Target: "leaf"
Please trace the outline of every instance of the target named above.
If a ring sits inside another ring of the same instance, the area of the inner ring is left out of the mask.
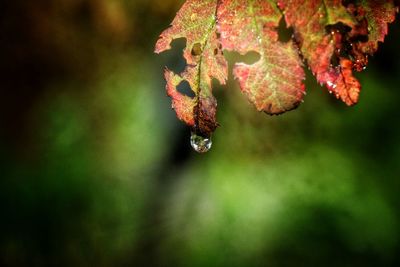
[[[278,41],[278,34],[276,29],[279,25],[282,14],[273,1],[261,0],[252,1],[242,0],[221,0],[218,9],[218,29],[221,35],[221,43],[223,48],[232,51],[236,51],[243,55],[250,51],[254,51],[260,54],[260,60],[252,65],[241,63],[236,64],[234,68],[234,77],[239,80],[241,89],[258,110],[271,114],[279,114],[297,107],[303,99],[304,93],[304,72],[302,68],[302,64],[297,51],[293,43],[282,43]]]
[[[216,100],[212,94],[211,82],[214,77],[222,84],[225,84],[227,76],[227,63],[222,54],[217,36],[216,27],[216,17],[217,1],[211,0],[188,0],[183,6],[172,23],[171,27],[164,31],[157,42],[155,52],[159,53],[171,48],[170,43],[175,39],[182,38],[186,38],[186,47],[184,51],[184,56],[187,66],[183,73],[179,74],[175,74],[171,71],[167,69],[165,73],[167,93],[172,99],[172,105],[176,112],[179,119],[183,121],[192,128],[193,131],[204,136],[210,136],[217,126],[216,117],[216,109],[217,105]],[[182,81],[187,81],[190,85],[195,97],[191,98],[178,92],[177,87]]]
[[[296,40],[299,44],[303,56],[307,62],[318,82],[324,85],[339,98],[348,105],[352,105],[358,102],[361,86],[359,82],[354,76],[352,70],[362,71],[367,63],[367,54],[372,55],[377,49],[378,41],[382,41],[387,33],[387,23],[392,22],[397,11],[392,1],[376,1],[360,0],[348,5],[347,9],[340,0],[279,0],[278,4],[283,10],[287,24],[294,28]],[[365,42],[358,38],[366,33],[369,41]]]
[[[343,58],[339,58],[339,64],[335,67],[331,61],[334,55],[336,47],[340,47],[341,41],[341,33],[333,28],[331,32],[327,31],[328,27],[341,23],[354,28],[356,22],[352,15],[348,13],[346,9],[339,0],[315,0],[311,1],[297,0],[279,0],[279,5],[282,9],[285,15],[286,23],[294,29],[296,39],[300,47],[303,56],[318,82],[326,86],[330,92],[334,92],[336,96],[349,105],[355,104],[358,100],[359,91],[361,86],[349,70],[348,61]]]
[[[253,51],[260,55],[260,59],[254,64],[236,63],[233,69],[234,76],[238,81],[242,91],[258,110],[271,114],[279,114],[296,108],[302,101],[305,93],[303,63],[307,64],[319,83],[348,105],[353,105],[358,102],[361,85],[354,75],[353,71],[362,71],[368,63],[368,57],[377,51],[379,42],[383,42],[388,32],[388,24],[394,21],[398,9],[393,0],[213,0],[187,0],[172,23],[171,27],[162,33],[157,43],[155,52],[159,53],[170,48],[172,40],[185,37],[187,42],[183,55],[188,65],[182,74],[176,74],[169,70],[164,71],[167,82],[167,93],[172,99],[172,104],[179,118],[192,128],[195,133],[208,137],[217,128],[216,115],[216,100],[212,94],[211,82],[214,77],[223,85],[227,78],[227,64],[222,49],[237,52],[243,55]],[[278,27],[282,18],[293,31],[293,38],[286,43],[279,41]],[[194,99],[178,92],[177,87],[184,81],[188,82],[195,94]]]
[[[388,0],[379,0],[373,1],[361,0],[347,6],[349,10],[366,29],[360,28],[356,29],[354,35],[362,35],[366,33],[368,36],[368,41],[364,42],[360,42],[356,44],[356,49],[365,54],[372,55],[377,51],[379,42],[383,42],[385,37],[388,32],[388,24],[393,22],[395,20],[395,16],[398,11],[395,6],[394,1]],[[362,23],[364,19],[366,23]]]

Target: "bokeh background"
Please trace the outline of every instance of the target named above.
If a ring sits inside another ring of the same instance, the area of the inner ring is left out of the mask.
[[[213,137],[213,149],[203,156],[192,151],[189,142],[190,131],[177,120],[164,91],[163,69],[165,65],[177,72],[185,67],[180,55],[185,41],[176,41],[172,50],[160,55],[152,54],[159,33],[166,28],[183,2],[176,0],[13,0],[0,3],[0,266],[237,266],[400,266],[400,111],[399,107],[400,93],[400,24],[391,25],[389,37],[364,72],[358,75],[364,88],[358,106],[349,108],[322,89],[311,76],[307,80],[308,93],[303,104],[295,111],[274,118],[258,112],[249,104],[233,81],[223,87],[216,85],[215,93],[219,101],[218,118],[221,126]],[[230,54],[231,64],[238,57]]]

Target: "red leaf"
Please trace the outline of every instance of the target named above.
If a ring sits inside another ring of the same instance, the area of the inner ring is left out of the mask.
[[[371,55],[377,51],[379,42],[383,42],[385,37],[388,32],[388,24],[394,22],[396,13],[399,10],[394,6],[394,1],[388,0],[379,0],[371,1],[363,0],[355,5],[350,5],[349,9],[357,18],[360,22],[366,20],[365,26],[367,26],[368,38],[368,42],[361,42],[357,43],[357,49],[363,53]],[[358,34],[362,34],[362,32],[355,32]],[[359,31],[361,29],[356,29]]]
[[[171,98],[178,117],[191,127],[195,132],[207,137],[217,128],[216,115],[216,101],[211,92],[211,81],[214,77],[224,85],[227,75],[227,65],[221,50],[236,51],[243,55],[251,51],[257,52],[260,56],[259,61],[251,65],[243,63],[235,64],[233,71],[242,91],[258,110],[271,114],[277,114],[296,108],[302,100],[304,93],[302,59],[306,62],[319,83],[326,86],[329,91],[348,105],[357,104],[361,87],[359,81],[353,76],[353,70],[360,71],[364,69],[368,61],[368,56],[376,52],[379,42],[383,42],[388,30],[388,24],[394,21],[397,10],[393,0],[355,0],[351,1],[333,0],[187,0],[175,18],[171,27],[162,33],[156,45],[157,54],[169,48],[173,39],[186,38],[187,42],[184,54],[187,64],[185,71],[178,75],[166,69],[167,93]],[[278,40],[278,26],[282,17],[294,32],[292,40],[284,44]],[[191,98],[178,92],[177,87],[182,81],[188,81],[196,96]]]
[[[234,68],[234,75],[239,81],[242,90],[259,111],[264,111],[270,114],[279,114],[297,107],[303,98],[304,92],[304,72],[296,49],[292,42],[282,43],[278,41],[278,36],[277,29],[281,17],[281,13],[273,1],[259,0],[254,1],[240,0],[221,0],[218,9],[218,29],[221,35],[221,43],[223,48],[245,54],[250,51],[254,51],[260,54],[260,60],[252,65],[241,63],[236,64]]]
[[[217,104],[212,92],[211,84],[212,78],[216,78],[222,84],[224,84],[227,76],[227,64],[225,59],[222,54],[217,36],[216,27],[216,15],[217,1],[211,0],[188,0],[183,6],[172,23],[171,27],[162,33],[156,45],[155,53],[159,53],[171,48],[170,43],[175,39],[182,38],[186,38],[186,47],[184,51],[184,57],[188,65],[182,74],[175,74],[169,70],[165,70],[165,77],[167,81],[167,93],[172,99],[172,105],[176,112],[178,117],[188,125],[196,132],[205,136],[210,136],[217,126],[216,117],[216,108]],[[193,99],[178,92],[177,87],[181,82],[187,80],[196,96]]]
[[[340,47],[342,39],[341,37],[342,33],[335,29],[330,32],[327,31],[328,27],[341,23],[351,27],[355,26],[357,22],[341,3],[341,0],[311,0],[307,1],[301,0],[279,0],[279,5],[284,11],[286,21],[288,25],[294,27],[295,36],[300,46],[301,51],[304,58],[307,62],[318,82],[326,86],[330,92],[334,92],[336,96],[349,105],[357,103],[360,86],[359,82],[354,78],[351,70],[353,65],[348,66],[349,62],[342,58],[337,58],[340,64],[337,66],[332,65],[332,60],[335,55],[335,51],[336,47]],[[346,66],[343,65],[345,61]]]

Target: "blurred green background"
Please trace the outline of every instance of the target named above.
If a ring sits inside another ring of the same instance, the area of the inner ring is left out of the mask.
[[[184,41],[174,42],[174,49],[161,55],[152,54],[159,33],[166,28],[183,2],[176,0],[51,0],[34,1],[15,0],[0,3],[0,266],[272,266],[400,266],[400,111],[398,107],[400,75],[399,23],[390,26],[390,36],[365,71],[358,75],[364,88],[358,106],[349,108],[319,87],[311,75],[307,80],[308,94],[303,105],[295,111],[273,117],[257,112],[244,97],[233,80],[225,87],[216,86],[215,93],[219,101],[218,119],[221,125],[213,137],[213,149],[203,156],[192,151],[189,142],[189,130],[176,119],[164,90],[163,69],[165,65],[177,72],[185,67],[180,55]]]

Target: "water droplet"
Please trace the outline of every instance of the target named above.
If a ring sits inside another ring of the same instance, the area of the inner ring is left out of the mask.
[[[192,132],[191,134],[190,141],[192,147],[196,152],[200,153],[204,153],[209,151],[212,145],[212,141],[210,137],[204,137],[196,134]]]
[[[327,81],[327,84],[329,88],[335,89],[337,86],[336,84],[330,81]]]

